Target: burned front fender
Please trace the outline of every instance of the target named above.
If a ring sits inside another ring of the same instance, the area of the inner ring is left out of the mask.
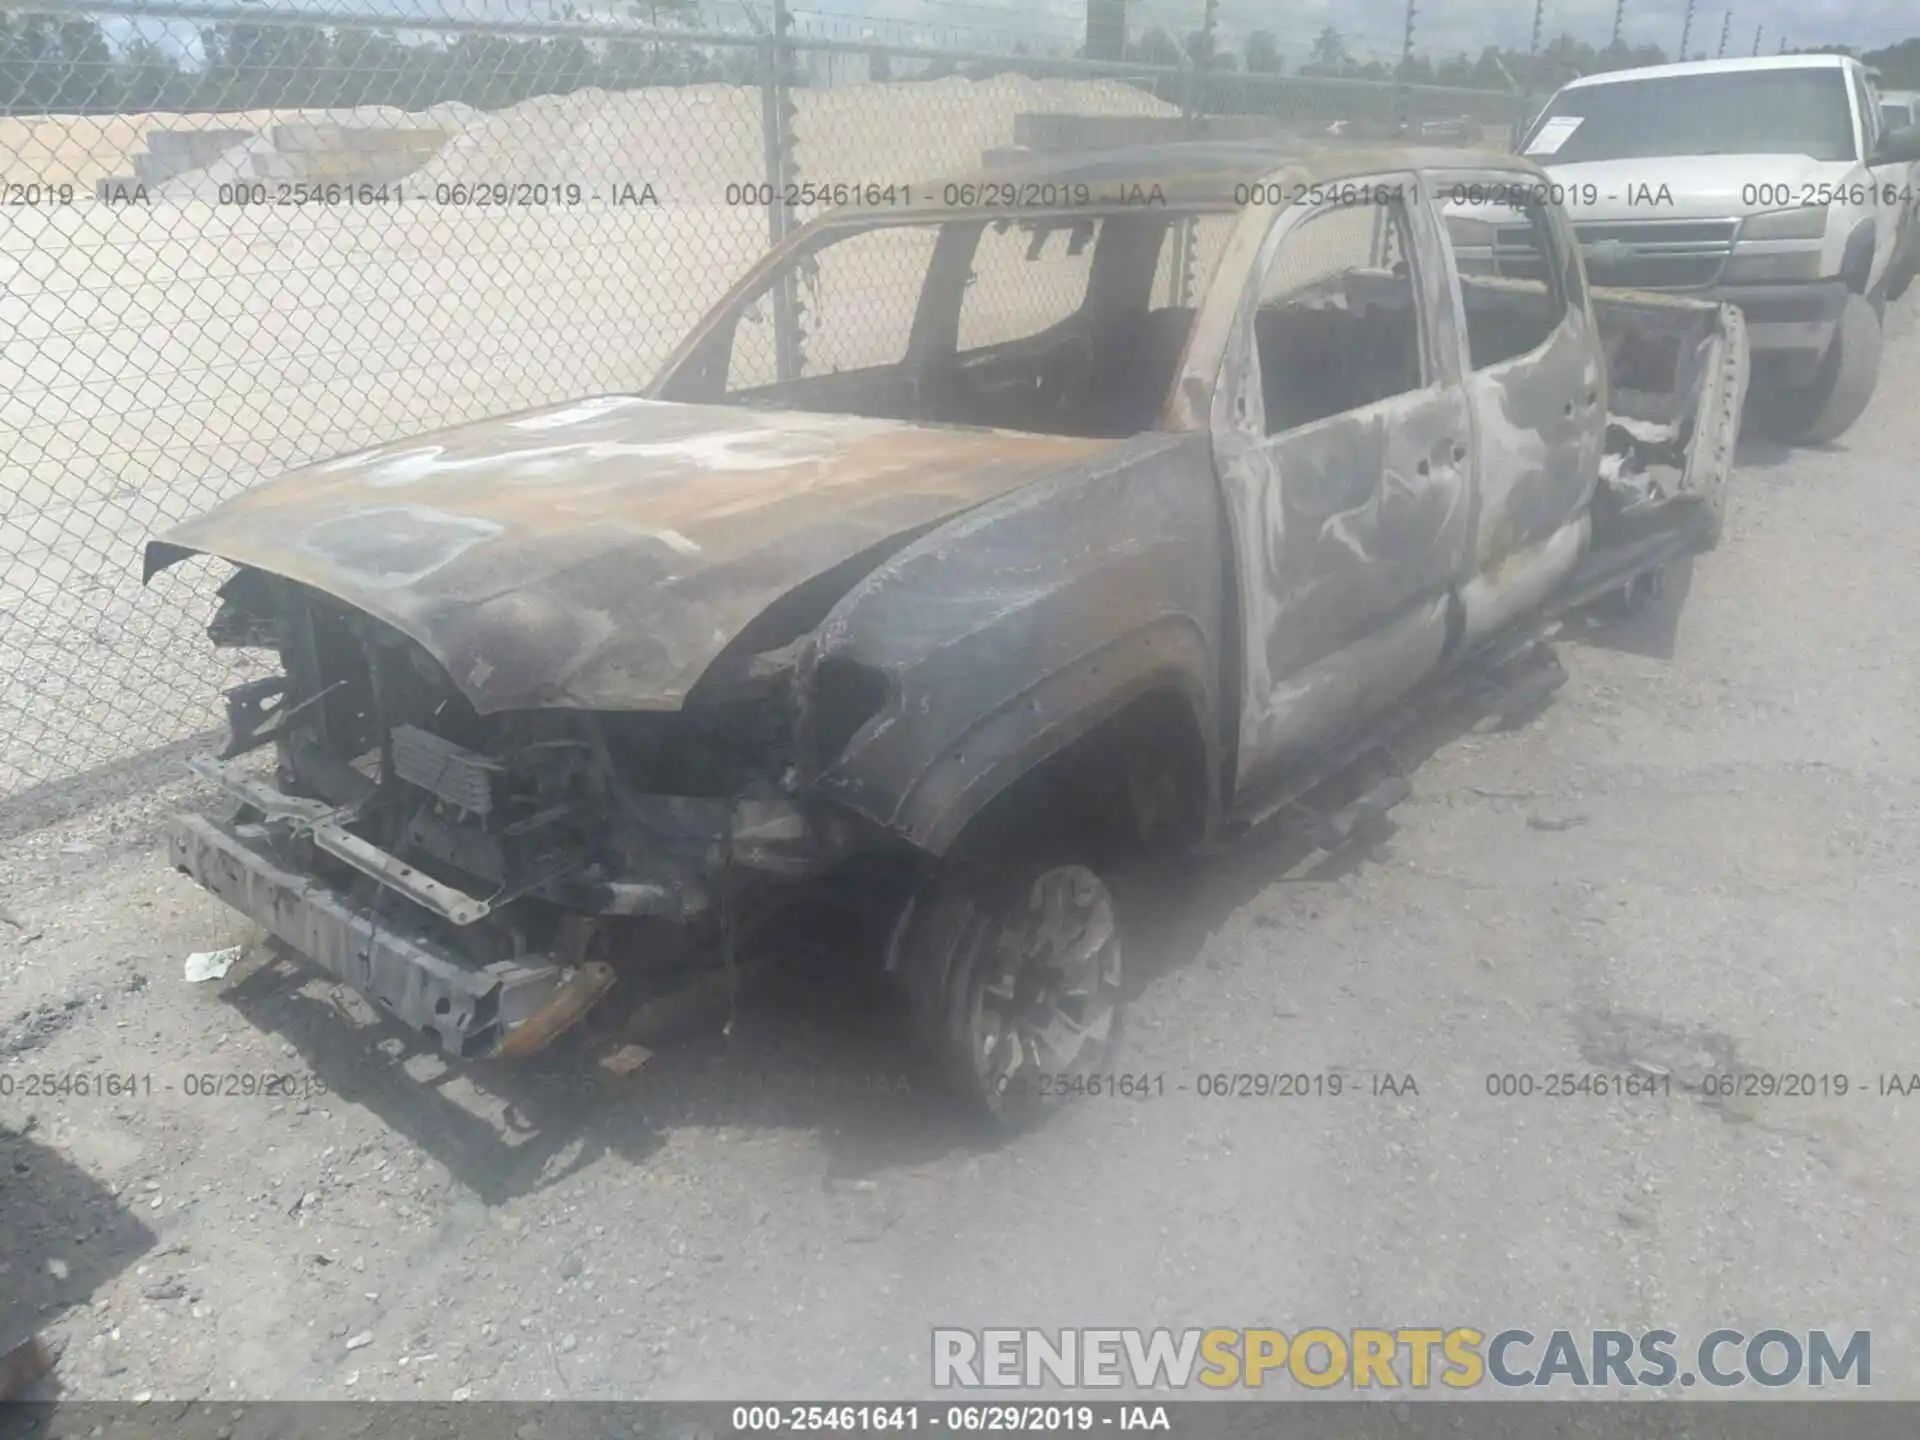
[[[935,854],[946,851],[973,817],[1018,777],[1142,695],[1170,690],[1187,704],[1207,750],[1209,778],[1219,775],[1224,575],[1222,517],[1203,435],[1149,435],[1108,459],[1049,478],[946,524],[897,553],[845,596],[818,629],[801,665],[800,748],[813,792]]]

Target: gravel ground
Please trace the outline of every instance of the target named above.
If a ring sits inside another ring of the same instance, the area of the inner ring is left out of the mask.
[[[6,842],[0,859],[0,1073],[17,1083],[0,1114],[0,1345],[39,1327],[66,1345],[59,1382],[74,1397],[799,1398],[926,1392],[933,1325],[1669,1326],[1694,1339],[1719,1326],[1871,1329],[1875,1394],[1913,1398],[1920,1101],[1878,1095],[1876,1076],[1920,1070],[1911,1012],[1920,878],[1919,508],[1913,487],[1920,335],[1898,316],[1873,411],[1825,452],[1747,447],[1727,538],[1668,607],[1561,645],[1572,679],[1542,716],[1509,733],[1435,726],[1392,831],[1362,853],[1307,865],[1282,836],[1257,839],[1189,874],[1141,874],[1126,884],[1139,982],[1124,1069],[1166,1079],[1162,1098],[1081,1102],[1036,1136],[986,1147],[932,1095],[870,996],[820,985],[743,1014],[732,1037],[664,1052],[622,1079],[571,1050],[526,1072],[446,1072],[336,987],[252,957],[219,984],[183,984],[183,957],[242,939],[237,921],[161,864],[157,826],[195,792],[181,784]],[[1636,1063],[1675,1075],[1672,1098],[1490,1099],[1488,1073],[1624,1069]],[[1847,1098],[1723,1099],[1686,1091],[1704,1069],[1845,1073]],[[1175,1091],[1206,1072],[1345,1073],[1340,1099],[1218,1100]],[[134,1074],[136,1096],[23,1100],[16,1089],[28,1071]],[[189,1074],[292,1074],[288,1097],[189,1097]],[[1373,1076],[1411,1077],[1418,1093],[1375,1095]]]

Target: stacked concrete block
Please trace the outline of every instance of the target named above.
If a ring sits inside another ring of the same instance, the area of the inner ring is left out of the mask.
[[[205,168],[233,147],[254,137],[255,131],[247,129],[209,129],[205,130],[155,130],[148,136],[146,152],[133,156],[133,179],[148,186],[155,186],[184,173]]]
[[[445,129],[360,127],[332,124],[297,123],[275,126],[272,133],[275,154],[291,166],[296,179],[317,183],[380,184],[409,176],[436,155],[448,137]]]

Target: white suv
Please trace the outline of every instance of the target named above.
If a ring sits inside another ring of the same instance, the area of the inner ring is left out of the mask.
[[[1599,285],[1701,293],[1740,305],[1749,323],[1756,389],[1769,393],[1758,414],[1780,438],[1818,442],[1839,436],[1864,411],[1877,379],[1883,306],[1907,287],[1920,260],[1915,234],[1914,162],[1920,159],[1920,129],[1884,132],[1878,93],[1861,62],[1844,55],[1802,55],[1675,64],[1595,75],[1571,82],[1553,97],[1521,140],[1520,149],[1547,171],[1550,197],[1564,204],[1574,221],[1591,281]],[[1491,242],[1497,266],[1500,226]]]

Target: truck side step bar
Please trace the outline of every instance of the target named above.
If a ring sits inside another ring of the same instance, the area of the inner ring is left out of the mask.
[[[1493,641],[1321,758],[1290,777],[1287,782],[1231,813],[1219,841],[1223,845],[1285,812],[1294,816],[1317,814],[1301,802],[1339,775],[1355,774],[1366,760],[1384,758],[1384,768],[1405,782],[1401,767],[1388,747],[1399,735],[1442,708],[1469,699],[1509,715],[1523,714],[1526,707],[1509,699],[1521,684],[1547,685],[1530,699],[1533,704],[1565,683],[1566,675],[1550,646],[1559,626],[1534,620]],[[1380,790],[1373,803],[1385,802],[1378,814],[1407,798],[1382,781],[1367,791]],[[1550,683],[1530,678],[1542,658],[1557,675]],[[1362,804],[1363,797],[1338,810]]]
[[[1303,818],[1302,831],[1317,850],[1330,853],[1340,850],[1359,832],[1382,817],[1412,794],[1412,787],[1406,776],[1396,768],[1380,778],[1353,800],[1329,812],[1316,812],[1303,805],[1296,808]]]
[[[1557,653],[1543,645],[1523,652],[1505,664],[1479,671],[1471,695],[1500,725],[1509,727],[1537,712],[1546,700],[1566,684],[1569,676]]]

